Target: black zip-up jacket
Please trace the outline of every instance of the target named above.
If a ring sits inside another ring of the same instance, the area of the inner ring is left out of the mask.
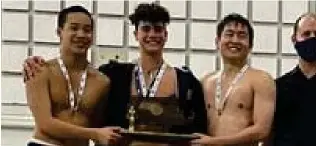
[[[111,82],[111,86],[105,107],[104,123],[102,123],[102,126],[119,126],[124,128],[128,128],[128,121],[126,117],[128,105],[131,95],[131,83],[133,71],[135,64],[127,63],[110,62],[109,64],[104,64],[99,67],[99,71],[106,75],[110,78]],[[201,84],[194,76],[191,71],[186,68],[175,68],[177,76],[177,81],[179,90],[179,107],[183,112],[185,117],[186,117],[193,113],[194,117],[193,122],[187,125],[184,125],[167,132],[182,133],[207,133],[207,120],[206,111],[203,94],[203,90]],[[188,92],[192,92],[192,94],[188,94]],[[191,97],[187,96],[191,95]]]

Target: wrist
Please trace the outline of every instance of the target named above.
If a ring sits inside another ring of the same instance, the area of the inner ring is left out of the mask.
[[[97,128],[91,128],[90,130],[89,128],[89,132],[88,136],[89,134],[89,139],[93,140],[94,141],[98,141],[98,135]]]

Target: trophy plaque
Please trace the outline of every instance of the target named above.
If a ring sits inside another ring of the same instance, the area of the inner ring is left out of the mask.
[[[178,104],[178,99],[169,97],[142,98],[136,97],[132,97],[128,110],[127,114],[127,118],[129,122],[129,128],[125,131],[121,133],[121,134],[135,140],[155,142],[159,142],[168,143],[188,141],[199,137],[194,135],[188,134],[183,134],[177,133],[172,130],[176,127],[188,125],[194,119],[185,118],[182,112],[179,108]]]

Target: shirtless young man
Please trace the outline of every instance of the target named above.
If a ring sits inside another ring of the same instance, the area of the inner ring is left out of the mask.
[[[168,10],[156,3],[140,3],[135,9],[129,18],[135,29],[134,32],[135,38],[139,45],[139,57],[133,64],[129,63],[121,63],[105,64],[100,66],[99,70],[110,77],[111,81],[111,91],[109,101],[109,103],[116,103],[108,105],[107,116],[112,118],[107,118],[107,125],[119,125],[127,129],[128,126],[128,121],[126,116],[129,106],[128,106],[132,98],[136,99],[137,98],[142,99],[147,98],[159,100],[166,100],[180,104],[175,104],[174,108],[178,109],[182,112],[179,115],[185,119],[191,119],[190,122],[183,121],[181,125],[176,125],[164,130],[164,132],[179,133],[187,133],[202,132],[206,133],[206,114],[202,88],[200,83],[188,69],[182,69],[170,66],[163,58],[164,47],[168,37],[168,32],[167,27],[170,21],[170,16]],[[159,128],[155,128],[155,126],[143,124],[141,125],[136,125],[135,130],[140,130],[161,132]],[[144,146],[160,146],[165,144],[141,141],[133,141],[131,145]],[[165,125],[169,122],[166,118]],[[148,118],[147,121],[151,121],[153,119]],[[179,145],[183,146],[182,141]],[[189,144],[186,140],[184,143]]]
[[[258,145],[258,142],[267,136],[270,130],[273,117],[275,102],[275,86],[272,77],[267,73],[263,71],[255,69],[247,65],[247,57],[250,52],[253,45],[253,29],[248,20],[238,14],[229,14],[219,24],[217,28],[217,33],[216,44],[222,57],[223,63],[223,70],[208,75],[203,78],[203,84],[205,95],[205,101],[208,113],[209,124],[208,129],[209,136],[200,134],[200,138],[191,142],[197,144],[222,145],[236,145],[247,146]]]
[[[63,9],[58,16],[58,25],[57,32],[60,39],[60,57],[47,61],[37,74],[25,82],[26,84],[27,101],[30,108],[35,119],[35,134],[28,144],[30,146],[45,145],[54,146],[58,145],[67,146],[88,146],[91,139],[101,143],[107,143],[111,140],[115,140],[121,136],[117,132],[122,129],[117,127],[101,128],[93,128],[98,121],[93,121],[98,114],[95,110],[98,106],[99,101],[104,100],[104,95],[107,94],[110,82],[107,76],[101,74],[90,66],[87,60],[87,51],[92,43],[93,21],[91,14],[87,10],[80,6],[74,6]]]

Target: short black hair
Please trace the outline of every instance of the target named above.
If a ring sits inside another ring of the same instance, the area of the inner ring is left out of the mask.
[[[254,33],[253,27],[251,25],[248,19],[247,19],[241,15],[237,13],[231,13],[227,15],[220,21],[220,22],[217,26],[217,37],[221,37],[221,35],[223,31],[225,26],[230,23],[232,22],[239,23],[246,26],[248,30],[249,36],[249,42],[251,49],[253,45]]]
[[[305,17],[312,17],[316,19],[316,14],[314,13],[305,13],[303,14],[296,19],[293,29],[293,35],[296,36],[298,28],[298,25],[302,18],[303,19]]]
[[[130,20],[133,25],[135,25],[135,29],[137,29],[140,21],[148,21],[152,23],[162,22],[168,24],[170,23],[170,15],[167,9],[164,7],[158,4],[153,2],[154,3],[142,3],[138,5],[134,11],[129,17]]]
[[[58,17],[58,28],[63,28],[67,18],[67,15],[70,13],[77,12],[81,12],[85,14],[89,17],[91,21],[92,29],[93,29],[94,22],[91,14],[88,10],[81,6],[71,6],[66,8],[65,8],[61,11],[59,12]]]

